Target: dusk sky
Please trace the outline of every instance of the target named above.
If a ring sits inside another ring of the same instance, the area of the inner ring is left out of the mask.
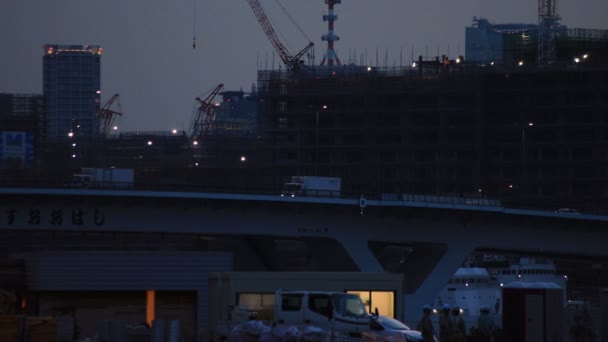
[[[258,66],[272,65],[273,49],[245,0],[146,0],[108,0],[102,1],[80,0],[5,0],[0,5],[0,42],[3,48],[0,63],[0,93],[42,93],[42,45],[48,44],[100,45],[103,49],[101,63],[102,103],[119,92],[124,116],[120,122],[121,131],[187,129],[193,114],[194,99],[224,82],[226,90],[251,90],[251,85],[255,83]],[[388,49],[388,65],[399,64],[402,49],[404,64],[409,61],[412,53],[432,56],[449,52],[451,57],[464,53],[464,26],[470,26],[474,16],[486,18],[495,23],[535,23],[537,19],[537,0],[466,0],[456,1],[426,0],[416,1],[394,0],[345,0],[334,9],[338,16],[335,32],[341,39],[336,44],[338,57],[344,62],[348,61],[349,51],[357,51],[357,58],[367,50],[368,59],[375,58],[377,48],[382,66]],[[608,29],[608,0],[560,0],[557,5],[563,24],[573,28]],[[295,20],[314,42],[317,61],[321,59],[325,45],[320,39],[328,27],[321,19],[327,8],[323,0],[280,0]],[[273,0],[260,0],[285,45],[295,54],[308,43]],[[196,26],[197,48],[192,48],[193,30]],[[280,61],[275,54],[275,68]]]

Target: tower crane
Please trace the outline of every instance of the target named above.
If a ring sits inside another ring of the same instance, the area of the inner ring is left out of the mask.
[[[278,37],[262,6],[258,0],[247,0],[248,3],[261,26],[264,32],[288,70],[296,71],[300,69],[301,65],[305,63],[301,58],[308,50],[314,48],[314,43],[309,40],[309,44],[303,49],[293,56],[281,42]]]
[[[207,136],[215,118],[215,113],[218,107],[213,101],[214,99],[223,88],[224,84],[218,84],[203,100],[199,97],[195,98],[198,105],[191,128],[190,137],[194,144],[197,144],[202,138]]]
[[[538,0],[538,49],[537,60],[538,64],[552,64],[555,60],[555,47],[556,31],[559,19],[560,19],[557,13],[556,4],[556,0]]]
[[[105,137],[109,134],[115,120],[116,116],[122,116],[122,112],[119,98],[119,94],[115,94],[110,98],[98,112],[97,116],[102,122],[102,133]],[[110,109],[114,103],[116,103],[117,111]]]

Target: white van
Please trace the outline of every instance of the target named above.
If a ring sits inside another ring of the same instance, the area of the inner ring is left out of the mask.
[[[361,332],[370,330],[370,319],[363,302],[359,295],[335,292],[297,291],[277,291],[275,295],[275,302],[273,324],[278,325],[315,326],[331,332],[336,335],[341,335],[349,337],[361,337]]]

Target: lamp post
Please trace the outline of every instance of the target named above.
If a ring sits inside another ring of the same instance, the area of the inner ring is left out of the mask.
[[[526,127],[531,127],[535,124],[532,122],[528,122],[528,124],[523,126],[522,127],[522,135],[521,133],[522,139],[522,146],[526,147],[525,146],[525,131]]]
[[[318,149],[319,141],[319,111],[318,108],[315,114],[315,151],[314,155],[315,171],[315,176],[318,176],[319,153]],[[327,105],[322,105],[320,110],[324,110],[327,109]]]
[[[523,125],[521,130],[522,146],[522,182],[522,190],[525,195],[528,189],[528,178],[527,163],[527,159],[526,136],[526,128],[533,127],[534,123],[532,122],[528,122],[527,125]]]

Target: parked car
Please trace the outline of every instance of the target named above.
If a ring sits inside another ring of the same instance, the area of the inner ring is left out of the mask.
[[[422,342],[423,340],[422,336],[420,331],[413,330],[409,327],[403,323],[398,320],[386,316],[378,315],[370,315],[370,325],[371,331],[379,335],[384,336],[389,336],[397,334],[402,334],[406,342]]]
[[[574,214],[579,214],[579,213],[576,209],[568,208],[561,208],[557,210],[556,209],[555,213],[559,213]]]

